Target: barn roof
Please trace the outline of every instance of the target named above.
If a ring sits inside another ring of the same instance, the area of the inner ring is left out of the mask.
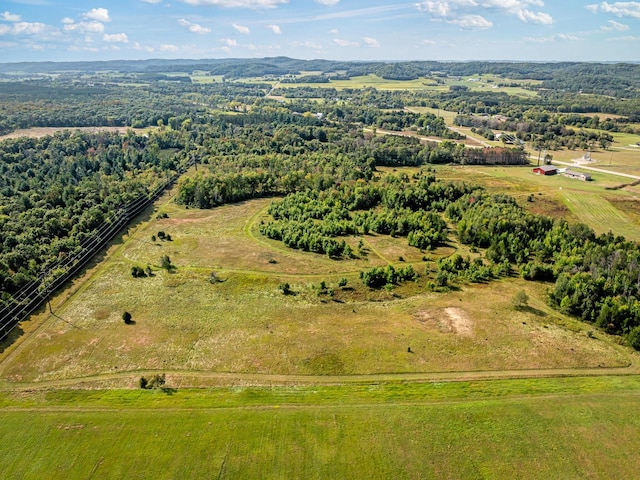
[[[557,169],[558,168],[552,165],[542,165],[544,166],[539,166],[534,168],[534,170],[541,170],[545,172],[547,172],[556,171]]]

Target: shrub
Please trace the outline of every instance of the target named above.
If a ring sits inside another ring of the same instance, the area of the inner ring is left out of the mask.
[[[627,341],[628,345],[636,350],[640,350],[640,326],[635,326],[627,335]]]
[[[140,278],[145,277],[147,276],[145,272],[141,267],[137,266],[132,266],[131,269],[131,273],[134,278]]]
[[[126,311],[122,314],[122,318],[125,324],[130,324],[132,320],[132,315],[128,312]]]
[[[285,283],[281,283],[278,288],[279,288],[281,292],[285,295],[288,295],[292,293],[289,282],[288,284],[286,281]]]
[[[167,255],[163,255],[161,258],[160,262],[161,268],[163,268],[169,270],[173,267],[173,266],[170,259]]]
[[[524,290],[520,290],[513,296],[512,301],[513,305],[517,308],[521,308],[527,306],[528,304],[528,297],[525,291]]]

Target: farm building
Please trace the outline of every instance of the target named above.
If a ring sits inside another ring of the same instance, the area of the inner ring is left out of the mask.
[[[584,181],[590,181],[591,179],[591,175],[587,173],[579,172],[566,169],[563,174],[567,177],[576,179]]]
[[[544,166],[540,166],[533,168],[533,173],[540,175],[554,175],[558,173],[558,171],[557,167],[550,165],[542,165]]]

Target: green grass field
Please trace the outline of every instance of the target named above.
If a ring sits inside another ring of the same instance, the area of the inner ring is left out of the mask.
[[[232,388],[228,389],[160,391],[61,391],[0,396],[0,437],[0,468],[5,478],[37,479],[124,478],[350,478],[455,479],[500,478],[637,479],[640,422],[634,412],[638,401],[639,377],[581,378],[413,384],[389,384],[325,387]]]

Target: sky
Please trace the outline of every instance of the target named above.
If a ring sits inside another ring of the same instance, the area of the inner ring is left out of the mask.
[[[570,0],[420,0],[412,2],[399,2],[392,0],[195,0],[0,0],[0,62],[101,60],[163,58],[252,58],[282,56],[304,59],[320,58],[338,60],[456,60],[571,61],[640,61],[640,2],[601,2]]]

